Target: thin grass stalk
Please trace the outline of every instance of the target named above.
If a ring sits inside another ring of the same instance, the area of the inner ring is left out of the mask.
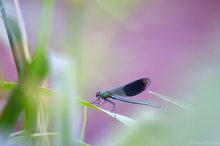
[[[24,20],[22,15],[19,3],[19,0],[14,0],[16,15],[17,13],[17,18],[19,27],[21,34],[21,41],[25,59],[28,63],[31,61],[31,58],[28,45],[27,33],[26,32]]]
[[[88,107],[84,106],[83,120],[83,122],[81,134],[81,135],[80,139],[83,143],[85,138],[85,133],[87,122],[87,108]]]
[[[27,48],[27,44],[24,44],[26,43],[22,41],[22,36],[24,36],[27,34],[22,34],[22,33],[17,26],[13,26],[12,23],[13,23],[13,19],[8,16],[4,7],[4,6],[1,8],[1,12],[3,20],[3,21],[6,31],[9,41],[9,42],[12,52],[16,67],[19,77],[21,76],[21,71],[22,73],[23,68],[26,63],[28,57],[27,57],[29,53]],[[2,0],[0,0],[0,5],[3,5],[3,4]],[[25,47],[23,46],[26,46],[26,49],[24,49]],[[16,32],[17,31],[19,32]]]
[[[52,21],[53,6],[54,2],[53,0],[43,0],[42,3],[42,11],[40,21],[40,27],[38,36],[37,49],[38,53],[44,52],[44,54],[47,54],[49,38],[51,29]],[[41,133],[47,133],[48,125],[48,118],[49,118],[47,106],[48,102],[49,101],[45,100],[46,97],[41,95],[39,98],[38,114],[37,121],[36,130]],[[39,141],[35,144],[37,145],[48,146],[50,145],[49,137],[50,136],[46,135],[45,136],[38,140]]]

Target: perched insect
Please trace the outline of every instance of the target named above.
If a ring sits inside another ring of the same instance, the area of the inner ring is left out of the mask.
[[[138,80],[137,80],[127,84],[127,85],[116,88],[109,91],[105,91],[101,93],[100,91],[96,93],[97,100],[92,103],[95,104],[100,104],[100,101],[103,100],[105,104],[107,101],[113,105],[112,112],[114,111],[116,114],[115,109],[115,103],[109,99],[113,99],[118,100],[124,102],[135,104],[150,106],[155,107],[162,107],[159,105],[146,102],[141,102],[137,101],[129,100],[122,98],[123,97],[131,97],[139,94],[145,90],[151,83],[151,80],[148,78],[142,78]],[[118,97],[121,96],[123,96],[122,97]]]

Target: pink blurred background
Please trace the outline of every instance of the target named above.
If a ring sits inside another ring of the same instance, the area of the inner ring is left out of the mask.
[[[169,0],[165,1],[161,0],[151,1],[123,2],[126,6],[115,8],[116,4],[108,7],[104,0],[90,1],[66,1],[57,1],[50,44],[51,50],[57,51],[66,54],[70,52],[79,66],[79,95],[84,99],[90,101],[95,100],[95,95],[96,91],[105,91],[125,84],[137,79],[144,77],[149,77],[152,81],[149,90],[180,99],[192,104],[198,98],[197,94],[200,89],[199,85],[204,84],[211,80],[219,81],[220,65],[219,67],[220,49],[220,0],[189,0],[185,1],[175,0]],[[88,122],[86,130],[86,142],[93,144],[114,125],[122,126],[118,122],[103,113],[89,109]],[[30,46],[34,48],[38,26],[40,4],[32,1],[24,0],[20,1],[22,13],[24,17]],[[16,81],[17,76],[11,53],[3,34],[4,29],[1,21],[0,58],[0,80],[7,81]],[[135,112],[140,111],[158,110],[151,107],[146,107],[119,102],[115,100],[117,112],[131,117],[135,117]],[[158,103],[162,105],[162,110],[171,110],[171,105],[155,98],[146,91],[138,96],[130,99],[141,101],[145,101]],[[106,105],[101,106],[105,109],[111,110],[111,105]],[[6,6],[10,9],[10,2],[6,2]],[[0,100],[6,95],[1,92]]]

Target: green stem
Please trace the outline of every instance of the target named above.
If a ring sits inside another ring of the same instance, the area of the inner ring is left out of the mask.
[[[87,108],[88,107],[84,106],[84,110],[83,119],[83,124],[81,134],[81,138],[80,138],[83,143],[84,141],[85,133],[87,121]]]
[[[19,0],[14,0],[14,3],[17,16],[18,21],[19,29],[21,33],[21,42],[23,47],[22,48],[23,50],[21,51],[23,51],[26,62],[30,63],[29,62],[31,61],[31,57],[28,46],[28,42],[27,35],[24,22],[23,19],[23,17],[20,9]]]
[[[43,0],[42,3],[42,11],[40,21],[40,27],[38,37],[37,47],[37,51],[42,52],[40,51],[45,51],[47,50],[47,46],[49,41],[49,37],[51,28],[52,17],[53,7],[53,2],[55,1],[51,0]]]
[[[23,31],[21,31],[21,22],[23,21],[21,15],[19,19],[20,25],[18,25],[16,21],[11,17],[7,16],[6,10],[5,10],[4,6],[2,6],[1,11],[3,21],[6,31],[9,41],[10,46],[12,51],[13,57],[15,61],[16,68],[19,76],[20,77],[24,66],[29,59],[30,58],[29,53],[26,42],[23,41],[24,36],[26,36],[25,32]],[[19,8],[15,7],[16,11],[19,12]],[[2,0],[0,0],[0,5],[3,5],[3,4]],[[20,14],[18,13],[17,15],[19,16]],[[24,30],[24,27],[23,28]]]

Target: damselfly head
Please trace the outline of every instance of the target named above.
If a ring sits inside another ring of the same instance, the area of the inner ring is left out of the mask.
[[[96,91],[96,97],[99,97],[101,93],[99,90],[97,93]]]

